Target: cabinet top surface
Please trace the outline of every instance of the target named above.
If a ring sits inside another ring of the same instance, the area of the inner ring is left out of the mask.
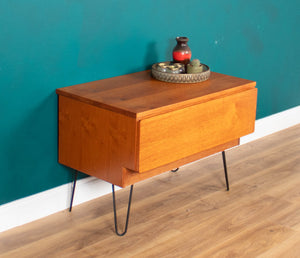
[[[200,83],[182,84],[164,82],[151,78],[151,71],[143,71],[135,73],[96,81],[62,88],[56,90],[57,94],[68,97],[93,105],[133,117],[140,118],[144,118],[174,110],[228,95],[255,87],[256,82],[222,74],[212,72],[209,80]]]

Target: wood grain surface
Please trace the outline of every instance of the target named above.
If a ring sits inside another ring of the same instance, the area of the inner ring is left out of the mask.
[[[238,141],[240,137],[253,132],[256,110],[257,89],[255,87],[255,82],[221,74],[213,73],[210,79],[204,83],[184,84],[164,83],[151,78],[149,71],[136,73],[89,83],[58,89],[59,101],[59,163],[122,187],[137,181],[162,173],[162,168],[168,168],[192,159],[196,157],[203,157],[205,153],[212,154],[212,150],[218,151],[223,150],[226,144],[231,147]],[[142,176],[132,175],[136,173],[148,173]]]
[[[64,165],[119,186],[124,187],[138,182],[167,171],[175,167],[180,166],[234,146],[239,145],[239,139],[235,139],[200,151],[191,155],[184,155],[176,160],[165,163],[148,170],[141,175],[138,169],[138,152],[136,130],[137,123],[134,118],[130,117],[71,99],[63,96],[59,96],[59,162]]]
[[[238,93],[199,104],[146,119],[140,121],[138,128],[139,141],[138,152],[138,171],[143,172],[154,168],[200,152],[239,138],[254,131],[254,124],[256,113],[256,103],[257,93],[256,88]]]
[[[128,232],[124,237],[119,237],[114,234],[112,202],[112,196],[108,195],[74,207],[72,213],[64,211],[0,234],[0,258],[65,257],[79,258],[92,257],[192,257],[271,258],[298,258],[300,253],[300,125],[299,125],[227,151],[228,169],[231,189],[228,193],[225,186],[221,155],[217,154],[181,168],[177,173],[166,173],[137,184],[134,189],[132,207]],[[120,227],[124,224],[126,213],[129,187],[116,192]]]
[[[63,96],[59,96],[59,161],[60,163],[85,173],[110,182],[117,185],[122,186],[122,168],[126,167],[133,170],[135,169],[136,123],[135,119],[130,117],[81,102]]]
[[[210,79],[204,82],[189,84],[181,84],[162,82],[152,78],[149,70],[140,72],[102,80],[81,84],[57,89],[57,94],[66,96],[100,107],[140,119],[168,112],[168,111],[189,106],[225,95],[232,94],[244,90],[255,88],[256,82],[222,74],[212,72]]]
[[[236,139],[234,140],[214,147],[186,157],[177,160],[173,162],[168,163],[164,165],[156,167],[140,174],[139,171],[133,171],[129,169],[124,168],[123,171],[123,187],[128,186],[149,178],[155,176],[164,172],[169,171],[189,163],[211,155],[239,145],[240,139]]]

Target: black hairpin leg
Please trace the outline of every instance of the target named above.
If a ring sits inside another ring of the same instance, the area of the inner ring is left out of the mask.
[[[119,233],[118,228],[117,218],[116,209],[115,192],[114,185],[112,185],[113,204],[114,214],[114,216],[115,232],[118,236],[122,236],[125,235],[127,231],[129,218],[131,202],[132,197],[133,185],[131,185],[129,198],[128,205],[126,221],[125,228],[123,233]]]
[[[222,151],[222,155],[224,168],[225,176],[226,181],[227,191],[229,191],[229,185],[228,178],[227,169],[226,160],[225,151]]]
[[[176,172],[180,169],[178,168],[171,170],[171,172]]]
[[[72,191],[71,199],[70,203],[69,212],[73,211],[72,210],[72,208],[74,196],[76,184],[78,173],[77,169],[75,172],[73,184]]]

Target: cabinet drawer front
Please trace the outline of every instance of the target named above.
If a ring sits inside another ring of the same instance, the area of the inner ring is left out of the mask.
[[[139,172],[144,172],[205,150],[241,137],[254,131],[254,125],[256,114],[256,108],[257,88],[252,89],[199,104],[143,120],[140,121],[138,126],[139,136],[139,143],[137,164]]]

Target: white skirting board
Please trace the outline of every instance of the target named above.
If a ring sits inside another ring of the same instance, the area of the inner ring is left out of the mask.
[[[66,209],[69,207],[70,198],[72,187],[72,182],[25,198],[23,198],[0,206],[0,232],[2,232],[47,216]],[[244,144],[300,123],[300,106],[295,107],[258,120],[256,120],[254,133],[241,138],[241,144]],[[93,199],[97,198],[106,194],[111,193],[111,184],[105,182],[93,177],[89,177],[77,181],[76,190],[73,206],[80,204]]]
[[[293,108],[274,114],[261,119],[256,120],[255,125],[255,132],[246,136],[242,137],[240,141],[240,144],[244,144],[258,139],[263,137],[291,127],[300,123],[300,106],[298,106]]]

